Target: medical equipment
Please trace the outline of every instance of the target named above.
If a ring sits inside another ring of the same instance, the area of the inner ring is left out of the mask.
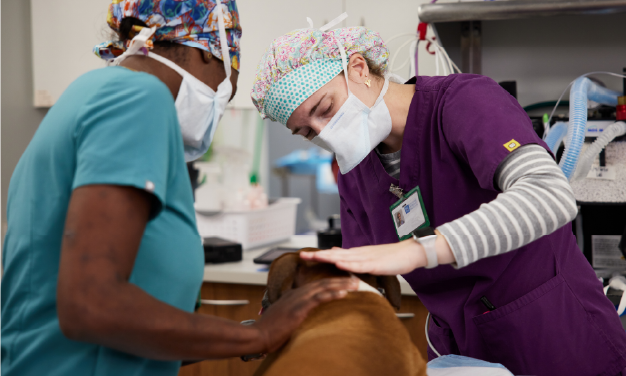
[[[210,263],[220,263],[242,261],[242,245],[238,243],[229,241],[218,237],[209,237],[207,238],[203,238],[203,244],[205,259],[205,264]]]
[[[568,179],[571,180],[578,164],[579,157],[582,146],[584,142],[587,122],[587,101],[592,100],[596,102],[613,106],[617,105],[617,98],[621,93],[602,87],[583,75],[574,81],[570,94],[570,123],[568,127],[566,146],[564,154],[561,159],[559,165]]]
[[[579,164],[574,179],[581,179],[586,177],[591,169],[592,164],[597,155],[615,138],[626,134],[626,123],[621,121],[613,124],[606,128],[597,139],[593,142],[580,159]]]
[[[340,216],[336,214],[332,215],[328,218],[329,227],[328,229],[322,230],[317,232],[318,248],[322,250],[329,249],[342,246],[342,235],[340,225]]]
[[[426,42],[426,50],[429,54],[434,55],[435,61],[436,76],[442,75],[446,76],[455,73],[462,73],[456,64],[452,61],[443,47],[438,42],[436,36],[428,36],[429,30],[432,34],[436,34],[435,30],[431,25],[424,23],[419,23],[417,33],[404,33],[398,34],[386,40],[387,46],[391,42],[398,38],[412,36],[416,39],[410,39],[401,44],[392,56],[390,60],[390,72],[394,74],[409,64],[409,70],[408,77],[417,76],[419,72],[418,65],[418,55],[420,42]],[[409,52],[408,57],[400,66],[396,67],[396,63],[401,51],[407,46],[409,46]],[[432,46],[434,51],[429,50]]]
[[[596,270],[626,270],[626,264],[618,247],[626,222],[624,214],[626,207],[626,142],[620,142],[620,137],[626,134],[626,123],[615,117],[620,111],[613,112],[612,107],[620,104],[622,93],[608,89],[587,77],[593,74],[606,74],[619,77],[626,77],[620,74],[605,72],[594,72],[583,75],[571,82],[569,122],[558,121],[547,129],[544,139],[551,151],[556,155],[563,140],[565,149],[560,159],[559,165],[570,182],[579,208],[579,213],[574,223],[574,227],[579,247]],[[595,109],[594,113],[602,114],[601,120],[591,120],[589,109]],[[557,102],[549,117],[551,120],[565,90]],[[599,165],[593,165],[599,154],[601,159]],[[600,103],[611,107],[598,107]],[[588,141],[594,137],[593,143]]]

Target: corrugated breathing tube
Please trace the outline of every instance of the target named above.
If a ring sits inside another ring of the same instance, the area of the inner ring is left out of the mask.
[[[625,134],[626,134],[626,123],[621,121],[615,123],[604,129],[600,136],[593,142],[580,159],[578,167],[575,174],[574,180],[577,180],[586,177],[590,170],[593,162],[595,158],[612,140]]]
[[[550,129],[548,134],[545,139],[545,141],[548,146],[554,155],[556,154],[559,147],[561,143],[565,137],[567,133],[568,128],[568,124],[565,122],[556,122]]]
[[[608,89],[597,84],[586,77],[580,76],[573,84],[570,94],[570,115],[569,126],[567,132],[567,139],[564,153],[559,164],[568,180],[571,180],[578,164],[579,156],[584,141],[587,123],[587,101],[590,100],[603,104],[613,106],[617,106],[617,98],[622,93]]]

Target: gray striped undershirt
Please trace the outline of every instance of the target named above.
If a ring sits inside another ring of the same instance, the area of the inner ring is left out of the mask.
[[[400,167],[401,149],[396,152],[387,154],[381,154],[376,147],[376,152],[386,172],[395,179],[399,179],[400,171]]]
[[[564,175],[547,151],[539,145],[530,144],[521,147],[507,156],[499,166],[495,174],[495,181],[502,192],[493,201],[481,205],[479,209],[451,222],[437,228],[448,242],[455,256],[457,267],[464,267],[480,259],[504,253],[521,247],[545,235],[550,234],[573,220],[578,212],[572,189]],[[397,173],[399,177],[399,152],[397,152]],[[384,161],[385,171],[396,171],[387,168]]]

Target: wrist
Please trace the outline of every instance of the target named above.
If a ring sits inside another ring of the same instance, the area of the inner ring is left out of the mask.
[[[423,267],[430,269],[437,267],[439,265],[437,251],[435,245],[436,237],[435,235],[431,235],[419,237],[413,232],[413,238],[416,242],[420,244],[422,248],[422,252],[425,258],[425,263]]]
[[[260,327],[258,323],[256,323],[249,326],[255,330],[255,338],[253,342],[254,349],[252,349],[251,353],[257,353],[266,354],[270,352],[270,342],[269,333],[265,330]]]
[[[407,242],[411,245],[412,249],[410,253],[412,257],[413,261],[411,263],[412,265],[412,269],[422,268],[426,266],[428,262],[424,248],[420,241],[416,241],[413,239],[408,239],[404,242]]]

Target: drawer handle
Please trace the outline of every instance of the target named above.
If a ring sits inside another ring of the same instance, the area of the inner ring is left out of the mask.
[[[414,313],[396,313],[396,316],[400,319],[408,319],[416,317]]]
[[[247,305],[251,302],[248,300],[219,300],[201,299],[201,304],[205,305],[224,306],[240,306]]]

